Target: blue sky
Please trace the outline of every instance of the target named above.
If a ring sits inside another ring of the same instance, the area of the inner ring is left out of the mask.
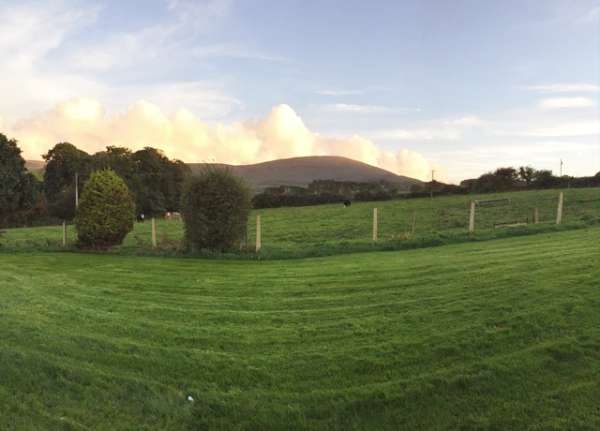
[[[27,156],[34,159],[56,140],[69,140],[91,151],[113,144],[162,147],[174,158],[246,163],[277,157],[334,153],[349,156],[399,172],[425,178],[433,168],[444,178],[456,182],[502,165],[527,165],[557,170],[562,157],[567,173],[578,175],[600,172],[600,1],[590,1],[318,1],[152,0],[143,2],[55,0],[40,2],[0,0],[0,48],[5,54],[0,61],[0,91],[7,96],[0,103],[0,130],[19,138]]]

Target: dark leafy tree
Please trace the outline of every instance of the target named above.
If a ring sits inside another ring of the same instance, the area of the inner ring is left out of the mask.
[[[551,188],[560,186],[561,182],[561,179],[553,175],[552,171],[548,170],[539,170],[535,172],[533,180],[532,185],[537,188]]]
[[[112,170],[93,171],[82,194],[75,221],[79,245],[86,248],[104,249],[121,244],[126,235],[133,229],[135,210],[134,200],[124,181]]]
[[[526,184],[526,186],[530,186],[533,181],[536,173],[535,169],[529,166],[525,166],[524,168],[523,166],[519,168],[519,170],[518,175],[520,180]]]
[[[179,211],[180,207],[184,184],[188,176],[191,175],[191,171],[188,165],[181,161],[176,160],[174,161],[170,161],[166,169],[166,179],[163,185],[163,193],[165,197],[165,205],[167,211]]]
[[[21,152],[15,140],[9,139],[4,135],[0,133],[0,226],[5,226],[11,224],[26,224],[28,220],[27,214],[40,203],[40,188],[39,183],[33,174],[27,172],[25,165],[25,160],[21,157]]]
[[[92,168],[92,160],[90,155],[85,152],[78,149],[73,145],[69,143],[59,143],[43,156],[47,163],[44,173],[44,191],[49,207],[50,213],[55,216],[67,219],[72,219],[75,213],[75,202],[74,195],[76,176],[78,179],[78,185],[80,194]],[[72,192],[73,201],[68,201],[65,197]]]
[[[238,244],[244,238],[251,206],[249,189],[241,178],[234,175],[230,170],[219,167],[207,167],[198,175],[189,179],[185,187],[182,200],[182,213],[185,226],[185,237],[187,246],[192,250],[207,249],[217,251],[223,251],[231,249]]]
[[[519,177],[517,170],[511,167],[507,167],[503,168],[498,168],[494,173],[495,180],[497,187],[497,191],[505,191],[512,190],[518,185]]]
[[[159,150],[147,147],[132,154],[133,159],[136,165],[136,172],[135,181],[133,187],[136,199],[136,205],[138,213],[143,213],[147,215],[157,215],[166,212],[166,199],[163,191],[165,176],[164,171],[169,162],[166,156]]]
[[[182,162],[169,160],[162,151],[147,147],[134,153],[132,157],[136,167],[135,179],[132,183],[132,188],[136,196],[136,204],[138,213],[143,213],[147,215],[154,215],[161,214],[167,211],[178,211],[184,182],[190,171],[189,167]]]
[[[135,179],[136,173],[136,163],[133,158],[131,150],[121,147],[108,146],[105,151],[95,153],[92,157],[92,166],[93,170],[111,169],[124,180],[131,189]]]

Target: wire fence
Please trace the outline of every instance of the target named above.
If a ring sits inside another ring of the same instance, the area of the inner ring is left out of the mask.
[[[424,241],[433,238],[508,236],[514,230],[535,232],[545,228],[584,226],[600,223],[600,189],[575,189],[562,191],[525,192],[486,196],[461,196],[360,203],[346,208],[342,205],[284,208],[255,211],[250,218],[246,236],[240,245],[240,251],[248,253],[317,254],[319,249],[332,252],[360,250],[377,245],[383,248]],[[183,225],[181,220],[160,219],[137,224],[116,252],[145,253],[155,250],[183,252]],[[0,249],[14,250],[25,249],[50,249],[73,248],[77,240],[74,226],[61,225],[7,230],[0,237]],[[563,197],[562,210],[560,203],[561,193]]]

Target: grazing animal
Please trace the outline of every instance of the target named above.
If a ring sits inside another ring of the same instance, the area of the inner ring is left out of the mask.
[[[344,207],[348,207],[351,206],[351,201],[349,200],[345,200],[343,203]]]

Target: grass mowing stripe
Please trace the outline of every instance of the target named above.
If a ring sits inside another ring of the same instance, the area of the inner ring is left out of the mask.
[[[0,255],[0,337],[4,342],[0,348],[0,429],[75,429],[79,426],[96,429],[530,429],[536,423],[539,429],[595,429],[600,427],[600,414],[593,400],[600,398],[600,385],[589,384],[600,372],[600,293],[597,287],[600,228],[402,252],[371,253],[289,261],[218,261],[43,253]],[[195,403],[186,402],[187,393],[194,396]]]

